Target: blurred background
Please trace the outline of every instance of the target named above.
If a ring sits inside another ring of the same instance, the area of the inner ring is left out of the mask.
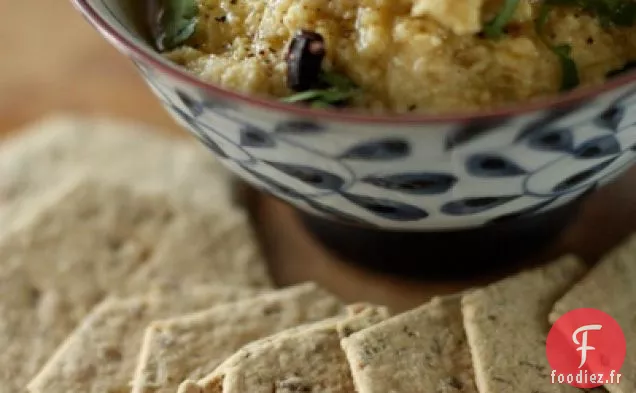
[[[66,0],[0,0],[0,41],[3,45],[0,66],[0,135],[4,135],[31,121],[53,112],[64,112],[106,115],[142,121],[168,131],[181,132],[147,89],[129,61],[105,41]]]

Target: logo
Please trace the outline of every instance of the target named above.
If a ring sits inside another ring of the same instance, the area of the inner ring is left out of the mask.
[[[567,384],[579,388],[592,388],[608,384],[620,384],[620,370],[624,362],[626,354],[626,343],[624,333],[616,320],[606,313],[596,309],[586,308],[580,308],[566,313],[554,323],[548,335],[546,343],[546,355],[552,370],[551,377],[553,383]]]

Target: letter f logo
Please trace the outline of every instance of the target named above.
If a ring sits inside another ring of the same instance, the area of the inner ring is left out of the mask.
[[[582,326],[573,332],[572,339],[575,344],[580,345],[577,349],[577,351],[581,351],[581,362],[578,367],[579,369],[586,363],[588,350],[595,350],[596,348],[592,346],[588,346],[588,331],[595,330],[602,330],[602,325],[599,324],[595,325],[588,325]],[[581,333],[582,339],[580,343],[577,337]]]

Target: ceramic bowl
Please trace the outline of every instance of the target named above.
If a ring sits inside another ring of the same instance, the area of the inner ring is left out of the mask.
[[[130,0],[73,0],[77,8],[107,39],[135,63],[143,77],[165,107],[177,120],[203,143],[233,172],[251,184],[289,202],[303,211],[338,221],[391,230],[422,231],[441,231],[477,228],[489,223],[518,219],[557,208],[614,179],[632,164],[636,155],[636,74],[632,73],[617,77],[600,88],[578,90],[566,95],[520,107],[498,109],[473,116],[370,116],[332,111],[318,111],[237,94],[202,82],[164,59],[153,50]]]

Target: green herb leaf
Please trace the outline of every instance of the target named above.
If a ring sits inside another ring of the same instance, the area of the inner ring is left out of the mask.
[[[198,6],[196,0],[154,0],[161,2],[161,9],[158,17],[159,31],[155,39],[157,48],[161,51],[173,49],[182,44],[194,34],[198,21]]]
[[[568,45],[560,45],[552,47],[552,51],[558,56],[561,64],[562,72],[561,91],[568,91],[577,87],[580,83],[580,80],[577,63],[571,58],[571,47]]]
[[[570,45],[565,44],[557,45],[556,46],[550,43],[545,36],[544,29],[549,17],[552,6],[548,3],[553,0],[548,0],[543,3],[536,21],[535,26],[537,33],[546,46],[557,56],[560,62],[562,73],[560,91],[568,91],[577,87],[580,83],[580,78],[577,63],[571,58],[571,53],[572,49]]]
[[[351,80],[344,76],[336,73],[322,71],[319,77],[320,82],[326,87],[318,89],[313,89],[297,93],[280,100],[287,103],[298,103],[303,102],[308,103],[315,108],[325,108],[337,105],[347,101],[353,97],[358,93],[358,88]]]
[[[322,95],[322,91],[318,90],[307,90],[309,91],[300,92],[284,98],[281,101],[289,103],[310,102],[314,100],[319,99]]]
[[[488,23],[484,26],[484,33],[488,38],[495,39],[499,38],[505,34],[504,29],[510,22],[514,16],[515,13],[520,2],[520,0],[506,0],[502,8],[493,20]]]

